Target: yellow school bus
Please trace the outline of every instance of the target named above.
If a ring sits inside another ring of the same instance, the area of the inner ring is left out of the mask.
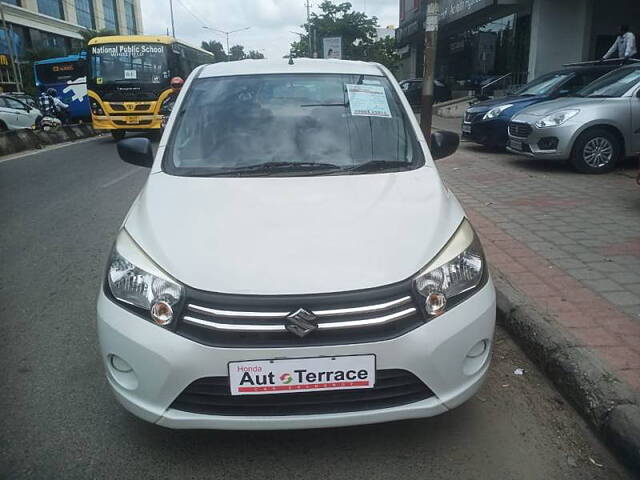
[[[193,69],[200,65],[213,62],[213,54],[191,46],[170,36],[137,36],[114,36],[96,37],[89,42],[87,86],[92,115],[93,126],[97,129],[110,130],[114,138],[123,139],[127,131],[159,131],[162,127],[162,115],[160,111],[162,104],[172,91],[170,87],[170,79],[177,76],[185,79]]]

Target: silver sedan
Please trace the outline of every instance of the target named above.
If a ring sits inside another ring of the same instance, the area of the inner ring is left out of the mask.
[[[626,156],[637,155],[640,151],[640,64],[616,70],[593,82],[578,93],[576,97],[562,99],[541,103],[526,109],[514,116],[509,126],[509,151],[540,159],[569,160],[577,171],[585,173],[604,173],[612,170],[618,161]]]

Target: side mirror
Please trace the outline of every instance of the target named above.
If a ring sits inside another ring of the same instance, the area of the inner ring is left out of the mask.
[[[450,131],[439,131],[432,133],[430,147],[431,153],[434,160],[438,160],[449,156],[456,152],[460,142],[460,138],[458,134]]]
[[[123,139],[117,143],[117,148],[120,158],[125,162],[138,166],[150,168],[153,164],[154,158],[151,142],[146,138],[132,138],[128,139]]]

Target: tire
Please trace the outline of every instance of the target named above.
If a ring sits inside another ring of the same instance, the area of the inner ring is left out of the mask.
[[[122,130],[113,130],[112,129],[111,134],[114,140],[119,141],[125,138],[126,134],[126,131]]]
[[[9,130],[5,122],[4,121],[0,121],[0,132],[7,132]]]
[[[617,136],[608,129],[600,128],[593,128],[585,132],[577,139],[572,152],[571,161],[572,166],[578,171],[582,173],[593,174],[600,174],[609,172],[613,170],[622,155],[622,145]]]

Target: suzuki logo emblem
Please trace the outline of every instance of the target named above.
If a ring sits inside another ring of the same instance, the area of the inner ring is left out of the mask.
[[[296,335],[301,338],[318,328],[317,317],[312,313],[302,308],[301,308],[296,311],[288,315],[285,319],[285,327],[287,331]]]

